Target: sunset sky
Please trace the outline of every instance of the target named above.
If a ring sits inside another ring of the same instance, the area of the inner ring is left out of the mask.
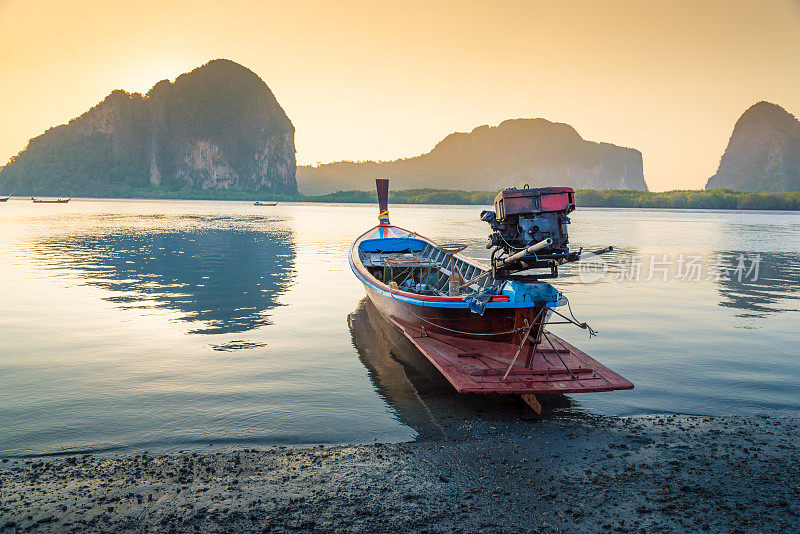
[[[716,168],[737,117],[759,99],[777,103],[796,115],[800,114],[800,0],[732,1],[519,1],[387,2],[151,1],[125,2],[0,0],[0,165],[23,148],[28,139],[87,110],[116,88],[143,92],[161,79],[171,79],[214,58],[231,58],[256,72],[268,84],[295,125],[298,163],[407,157],[426,152],[446,134],[518,117],[542,117],[574,126],[584,138],[637,148],[644,154],[645,178],[651,190],[703,187]]]

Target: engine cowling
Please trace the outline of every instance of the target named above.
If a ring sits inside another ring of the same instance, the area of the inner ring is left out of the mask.
[[[552,241],[550,245],[498,269],[500,275],[537,268],[549,268],[550,274],[538,275],[539,278],[557,276],[556,268],[559,264],[577,259],[577,253],[569,252],[567,226],[570,222],[568,214],[575,210],[575,200],[574,189],[567,187],[556,187],[526,188],[508,188],[499,192],[494,201],[495,211],[483,211],[480,218],[490,224],[492,230],[487,248],[494,248],[493,261],[504,254],[507,258],[548,238]]]

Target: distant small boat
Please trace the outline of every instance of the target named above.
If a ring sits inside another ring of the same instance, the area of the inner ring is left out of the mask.
[[[31,200],[35,203],[66,203],[70,201],[72,197],[64,199],[60,198],[56,199],[38,199],[31,197]]]
[[[10,195],[6,197],[0,197],[0,202],[5,202],[9,200],[10,196]]]
[[[256,206],[275,206],[279,203],[277,202],[265,202],[257,201],[253,204]]]

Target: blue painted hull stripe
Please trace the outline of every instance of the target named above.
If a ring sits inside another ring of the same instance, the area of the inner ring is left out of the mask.
[[[390,292],[373,283],[361,274],[356,268],[351,257],[349,261],[351,269],[357,278],[368,288],[384,296],[421,307],[451,308],[456,309],[468,309],[467,303],[461,301],[457,302],[441,301],[431,301],[416,299],[399,294]],[[538,303],[530,302],[501,302],[488,302],[486,307],[490,309],[529,308],[533,308]],[[558,303],[548,303],[548,306],[556,306]]]

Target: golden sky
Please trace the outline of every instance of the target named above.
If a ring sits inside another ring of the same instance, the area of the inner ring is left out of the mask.
[[[426,152],[446,134],[518,117],[540,117],[573,125],[584,138],[638,148],[644,155],[645,177],[651,189],[701,188],[715,171],[736,119],[748,106],[765,99],[800,115],[800,0],[724,1],[683,0],[591,1],[320,1],[73,1],[0,0],[0,164],[22,149],[28,139],[87,110],[116,88],[143,92],[161,79],[172,78],[214,58],[230,58],[258,73],[270,87],[295,125],[298,163],[407,157]]]

